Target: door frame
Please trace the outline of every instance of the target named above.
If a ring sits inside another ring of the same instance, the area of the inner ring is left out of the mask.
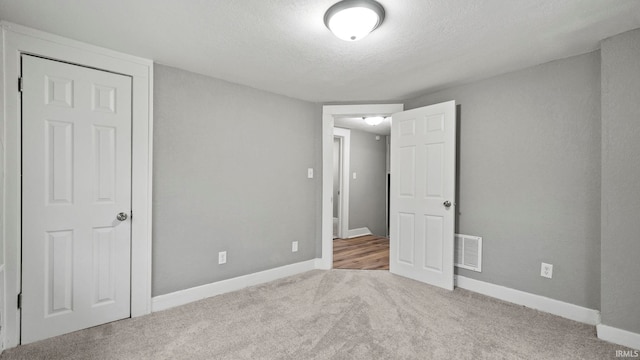
[[[322,119],[322,165],[323,172],[322,187],[322,215],[321,223],[322,255],[317,268],[324,269],[331,269],[333,265],[333,222],[332,218],[333,210],[332,200],[333,192],[333,142],[335,118],[340,117],[372,116],[376,115],[387,116],[404,110],[404,104],[358,104],[354,105],[327,105],[323,106]]]
[[[152,177],[153,78],[153,61],[132,56],[3,21],[0,24],[3,36],[3,43],[0,49],[0,68],[4,68],[3,85],[0,89],[0,105],[4,110],[4,132],[1,137],[5,145],[4,163],[0,167],[4,169],[5,177],[4,192],[2,197],[4,228],[0,241],[4,243],[3,271],[5,282],[4,294],[3,325],[4,344],[6,348],[16,347],[20,342],[20,311],[17,307],[17,296],[21,290],[21,122],[21,99],[17,90],[17,81],[21,73],[20,54],[29,54],[126,75],[132,77],[132,157],[131,298],[131,317],[139,316],[151,313]]]
[[[348,237],[349,215],[349,191],[350,155],[350,130],[348,129],[334,127],[333,133],[335,138],[338,138],[340,143],[340,173],[339,184],[340,192],[338,200],[334,199],[331,201],[338,201],[338,219],[339,224],[338,233],[338,238],[344,238]]]

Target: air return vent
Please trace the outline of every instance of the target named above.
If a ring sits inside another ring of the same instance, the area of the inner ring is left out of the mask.
[[[455,234],[455,254],[454,265],[458,267],[474,271],[481,272],[482,248],[482,239],[481,237],[459,234]]]

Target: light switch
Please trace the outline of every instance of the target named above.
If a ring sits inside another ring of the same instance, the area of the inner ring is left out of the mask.
[[[356,172],[353,172],[353,177],[352,175],[353,179],[355,179],[357,178]]]
[[[309,179],[313,178],[313,168],[308,168],[308,175],[307,173]]]

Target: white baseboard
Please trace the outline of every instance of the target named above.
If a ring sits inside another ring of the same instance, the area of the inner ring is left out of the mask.
[[[327,270],[331,270],[332,268],[332,264],[325,259],[323,258],[316,258],[314,261],[315,269]]]
[[[159,311],[182,305],[213,296],[238,290],[248,287],[264,283],[316,269],[320,259],[314,259],[288,265],[255,273],[245,275],[204,285],[157,296],[152,298],[152,312]]]
[[[509,302],[546,312],[572,320],[591,325],[595,325],[599,324],[601,319],[599,311],[564,302],[546,297],[525,292],[457,275],[457,285],[455,286],[468,290]]]
[[[640,350],[640,334],[605,325],[603,324],[598,324],[596,328],[597,328],[597,336],[601,339],[613,343],[635,349]],[[638,357],[637,353],[634,357]]]
[[[352,238],[361,236],[373,234],[372,233],[367,226],[362,228],[360,228],[352,229],[348,230],[348,238]]]
[[[6,339],[5,338],[5,330],[6,326],[5,321],[5,316],[2,316],[0,324],[0,354],[2,354],[5,348]],[[0,293],[4,294],[5,288],[5,273],[4,275],[5,266],[3,263],[0,267]],[[0,298],[0,312],[5,313],[4,304],[4,295]]]

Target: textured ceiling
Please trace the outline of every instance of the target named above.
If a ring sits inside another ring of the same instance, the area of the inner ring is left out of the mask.
[[[386,9],[386,18],[381,27],[360,42],[344,42],[334,37],[323,25],[323,14],[336,0],[19,0],[0,0],[0,19],[127,53],[152,59],[160,63],[269,91],[316,102],[398,100],[462,83],[597,49],[602,39],[640,26],[640,0],[378,0]]]

